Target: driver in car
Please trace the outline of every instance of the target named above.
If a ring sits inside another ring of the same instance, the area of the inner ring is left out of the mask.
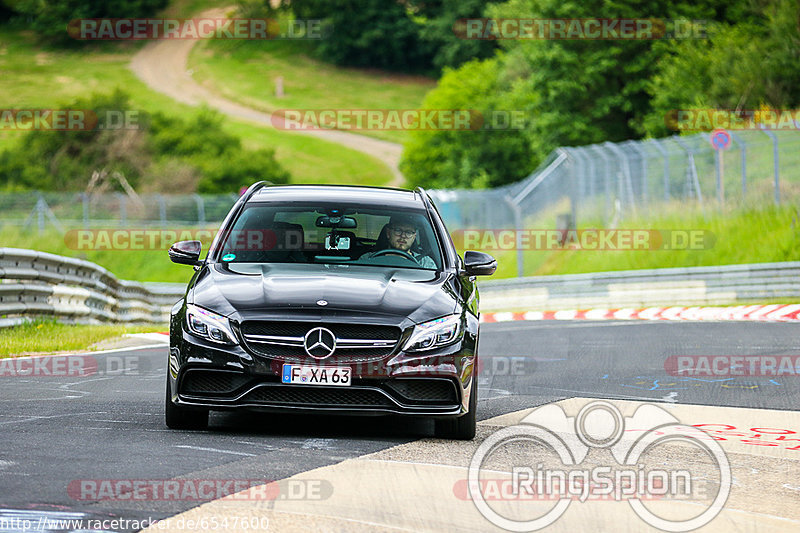
[[[369,259],[378,255],[396,255],[413,258],[421,267],[426,268],[435,269],[436,265],[432,258],[410,249],[416,240],[417,230],[416,225],[411,217],[399,216],[392,216],[382,235],[377,239],[375,251],[364,254],[358,259]],[[392,254],[393,249],[398,252]]]

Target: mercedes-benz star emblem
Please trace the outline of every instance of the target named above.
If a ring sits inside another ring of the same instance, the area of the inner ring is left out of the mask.
[[[318,327],[310,330],[306,335],[304,339],[304,349],[308,355],[316,359],[325,359],[334,353],[336,345],[336,339],[333,333],[327,329],[322,327]]]
[[[315,303],[320,306],[325,306],[329,303],[325,300],[319,300]]]

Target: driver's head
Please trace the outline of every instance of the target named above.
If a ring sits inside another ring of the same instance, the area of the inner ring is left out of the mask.
[[[416,236],[416,225],[411,217],[405,216],[393,216],[390,220],[389,224],[386,230],[388,240],[392,248],[408,252],[415,240]]]

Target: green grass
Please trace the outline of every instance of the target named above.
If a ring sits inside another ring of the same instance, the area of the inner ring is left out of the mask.
[[[707,213],[693,212],[685,206],[662,214],[653,214],[647,219],[625,221],[619,228],[662,230],[700,230],[713,233],[713,240],[707,248],[695,250],[679,249],[592,251],[586,250],[524,251],[525,266],[524,275],[572,274],[611,271],[679,267],[709,266],[768,262],[800,261],[800,214],[794,206],[755,208]],[[516,250],[497,251],[487,250],[498,258],[498,270],[493,279],[517,277]],[[584,228],[603,228],[602,223],[581,225]]]
[[[64,351],[89,350],[95,349],[92,345],[108,339],[113,339],[129,333],[139,333],[165,331],[167,325],[78,325],[62,324],[49,320],[39,320],[8,328],[4,328],[0,337],[0,358],[18,355]]]
[[[426,93],[435,87],[435,80],[426,77],[394,74],[379,71],[336,67],[314,59],[310,55],[309,41],[204,41],[195,46],[190,57],[194,78],[229,99],[254,108],[269,112],[278,109],[416,109],[420,107]],[[357,132],[395,142],[406,141],[407,131],[374,130]],[[280,98],[275,97],[275,79],[283,76],[285,96]]]
[[[72,49],[53,48],[37,44],[33,33],[0,28],[0,100],[5,108],[53,108],[67,105],[76,99],[92,93],[111,93],[117,86],[131,95],[133,108],[151,112],[161,112],[186,118],[198,112],[196,108],[175,102],[166,96],[151,90],[129,70],[128,65],[132,56],[140,47],[139,43],[108,43]],[[375,158],[339,145],[302,135],[292,134],[228,118],[225,125],[229,131],[241,137],[247,148],[274,148],[277,160],[292,174],[292,181],[298,183],[355,183],[371,185],[386,185],[393,177],[389,169]],[[13,146],[25,131],[0,131],[0,150]]]

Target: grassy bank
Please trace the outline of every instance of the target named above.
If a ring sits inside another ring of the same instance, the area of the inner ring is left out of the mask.
[[[435,86],[435,80],[429,78],[380,72],[361,69],[339,68],[311,58],[307,41],[207,41],[200,43],[193,49],[190,61],[196,79],[229,99],[254,108],[269,112],[279,109],[414,109],[419,108],[426,93]],[[406,131],[372,130],[359,133],[395,142],[403,142],[406,138]],[[278,99],[275,94],[275,81],[278,76],[283,78],[284,96]]]
[[[17,355],[35,353],[63,351],[91,350],[92,345],[99,342],[120,337],[125,334],[165,331],[167,325],[150,325],[146,326],[132,325],[74,325],[60,324],[49,320],[44,321],[36,321],[8,328],[4,328],[0,337],[0,358]]]
[[[157,112],[187,118],[197,113],[197,108],[177,103],[166,96],[151,90],[130,71],[128,64],[142,43],[106,43],[72,49],[53,48],[37,44],[32,32],[0,29],[0,70],[2,77],[0,88],[0,100],[5,108],[57,108],[92,93],[110,93],[116,88],[120,88],[131,95],[131,107],[148,112]],[[379,185],[388,183],[392,178],[391,172],[378,160],[356,151],[318,139],[254,125],[248,122],[226,119],[226,130],[240,137],[247,148],[275,148],[276,158],[292,175],[295,183],[358,183]],[[0,150],[12,146],[26,131],[0,130]]]

